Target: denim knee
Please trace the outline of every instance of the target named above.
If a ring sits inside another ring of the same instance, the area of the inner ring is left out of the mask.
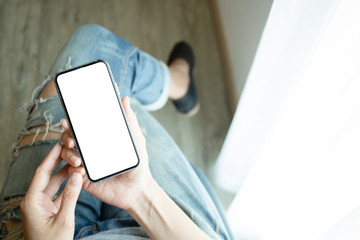
[[[69,68],[78,66],[100,59],[107,60],[110,65],[116,80],[119,80],[120,75],[119,71],[123,70],[126,66],[125,62],[128,57],[129,52],[136,48],[133,45],[104,27],[96,24],[88,24],[78,28],[74,33],[56,60],[54,66],[52,67],[51,74],[54,74],[62,70],[65,70]]]
[[[74,32],[73,37],[75,36],[78,37],[82,38],[83,37],[93,37],[94,35],[105,34],[111,33],[111,31],[104,27],[100,25],[96,24],[87,24],[76,28],[78,29]]]

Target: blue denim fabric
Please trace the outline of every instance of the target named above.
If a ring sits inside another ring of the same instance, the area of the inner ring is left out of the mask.
[[[81,27],[75,32],[58,57],[51,70],[52,75],[64,69],[81,65],[100,59],[105,59],[110,65],[115,81],[118,85],[121,96],[133,96],[144,106],[150,105],[157,101],[164,91],[164,85],[169,79],[165,80],[164,75],[170,76],[166,67],[165,69],[163,63],[137,48],[129,42],[101,26],[92,24]],[[141,79],[141,81],[134,81],[134,79]]]
[[[201,173],[189,163],[175,143],[165,130],[143,107],[154,103],[163,95],[165,90],[167,70],[160,62],[149,55],[139,50],[131,44],[103,27],[96,25],[87,25],[78,29],[60,54],[51,71],[52,75],[62,70],[84,64],[99,59],[104,59],[109,62],[121,95],[132,97],[131,104],[146,138],[150,169],[156,181],[190,218],[205,232],[213,238],[229,239],[231,236],[218,201],[207,181]],[[82,189],[75,210],[75,239],[81,238],[99,233],[104,234],[108,231],[123,228],[130,232],[145,234],[136,222],[127,212],[102,202]],[[2,194],[2,200],[25,194],[35,170],[38,165],[56,142],[46,140],[24,146],[15,149],[12,163]],[[48,124],[50,129],[65,117],[57,97],[37,100],[38,95],[47,82],[51,80],[51,75],[34,93],[32,103],[28,106],[29,114],[25,128]],[[65,186],[65,182],[60,190]],[[20,175],[25,177],[19,178]]]

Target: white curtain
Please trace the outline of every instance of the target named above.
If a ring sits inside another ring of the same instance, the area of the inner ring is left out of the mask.
[[[234,119],[216,165],[215,170],[217,183],[224,188],[238,194],[228,210],[228,219],[233,230],[240,239],[360,239],[360,0],[275,0],[272,7],[260,44]]]

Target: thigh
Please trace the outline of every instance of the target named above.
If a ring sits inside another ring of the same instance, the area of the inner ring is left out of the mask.
[[[210,236],[217,238],[219,235],[226,239],[231,239],[231,234],[227,227],[226,220],[223,216],[222,208],[219,208],[213,198],[209,193],[207,187],[203,184],[204,180],[199,178],[198,174],[191,165],[173,140],[159,123],[135,101],[133,99],[132,107],[137,116],[139,123],[145,136],[149,160],[150,169],[154,178],[158,183],[186,214],[205,232]]]

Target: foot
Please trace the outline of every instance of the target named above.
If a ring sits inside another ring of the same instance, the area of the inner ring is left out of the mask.
[[[193,115],[198,112],[199,108],[199,104],[195,85],[193,75],[193,70],[195,63],[195,59],[193,51],[190,46],[190,45],[185,42],[178,42],[175,46],[170,54],[168,62],[169,67],[171,76],[171,82],[170,89],[169,98],[172,99],[175,106],[178,111],[189,116],[189,115]]]
[[[190,67],[188,63],[184,60],[181,58],[177,58],[170,64],[169,68],[171,76],[171,83],[169,97],[172,100],[177,100],[185,96],[190,84]]]

